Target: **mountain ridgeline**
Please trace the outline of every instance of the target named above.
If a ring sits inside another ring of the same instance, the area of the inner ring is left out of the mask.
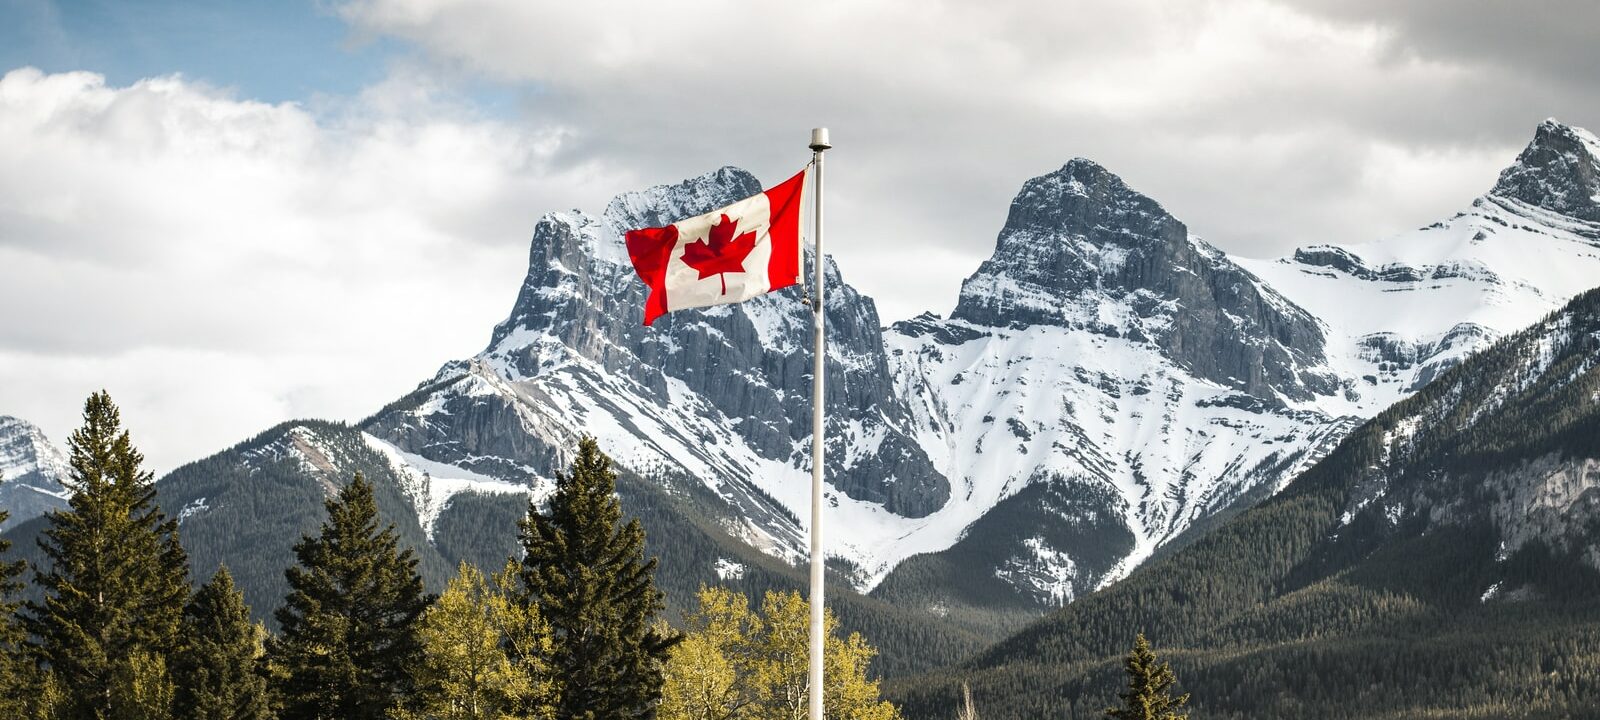
[[[955,662],[1065,604],[1075,608],[1149,561],[1166,564],[1327,457],[1363,421],[1458,372],[1464,359],[1553,312],[1600,277],[1600,142],[1584,130],[1549,121],[1486,194],[1446,220],[1371,244],[1305,247],[1278,261],[1230,257],[1105,168],[1081,158],[1022,184],[991,254],[966,281],[948,318],[929,312],[884,328],[872,300],[853,289],[828,258],[828,556],[835,604],[845,628],[862,631],[881,651],[876,670],[896,677]],[[162,507],[177,517],[198,578],[225,561],[260,619],[281,601],[292,541],[315,528],[327,498],[359,471],[372,480],[378,509],[418,553],[420,571],[436,590],[460,559],[491,569],[515,549],[515,520],[547,496],[578,437],[590,434],[615,461],[625,511],[642,518],[671,611],[682,612],[701,584],[727,585],[752,596],[805,585],[795,566],[807,555],[811,323],[798,286],[734,305],[668,314],[649,328],[639,325],[645,295],[623,248],[625,231],[703,213],[760,191],[761,183],[744,170],[725,168],[686,181],[618,195],[600,214],[547,213],[534,227],[526,278],[483,352],[447,364],[411,392],[355,423],[293,420],[159,480]],[[0,497],[42,497],[5,532],[26,552],[59,485],[7,475]],[[1518,526],[1536,547],[1580,520],[1576,514]],[[1382,503],[1346,508],[1352,514],[1339,548],[1354,548]],[[936,702],[935,685],[904,696],[914,705]],[[1468,514],[1474,497],[1433,512]],[[1092,649],[1126,648],[1127,632]]]

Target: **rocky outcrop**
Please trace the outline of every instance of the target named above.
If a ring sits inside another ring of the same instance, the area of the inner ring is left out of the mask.
[[[1592,222],[1600,222],[1600,140],[1586,130],[1566,125],[1552,119],[1544,122],[1537,129],[1533,142],[1524,149],[1515,163],[1502,172],[1491,194],[1511,199],[1566,216]]]

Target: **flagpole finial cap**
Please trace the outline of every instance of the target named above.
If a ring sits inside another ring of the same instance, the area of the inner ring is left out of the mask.
[[[827,128],[813,128],[811,131],[811,138],[809,147],[814,151],[822,151],[832,148],[829,137],[829,132]]]

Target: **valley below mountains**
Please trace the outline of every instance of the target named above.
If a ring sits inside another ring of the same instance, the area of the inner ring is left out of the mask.
[[[915,717],[944,717],[957,679],[974,676],[983,718],[1088,715],[1003,699],[1026,682],[1070,694],[1103,682],[1137,628],[1182,647],[1179,676],[1211,689],[1244,675],[1291,700],[1209,699],[1204,707],[1248,716],[1306,716],[1290,701],[1358,686],[1356,675],[1339,675],[1310,690],[1265,668],[1310,663],[1325,650],[1352,664],[1368,656],[1312,638],[1318,627],[1376,644],[1378,627],[1454,639],[1453,616],[1534,623],[1569,612],[1551,578],[1600,566],[1590,540],[1596,471],[1596,296],[1581,294],[1600,283],[1600,141],[1587,131],[1549,120],[1487,190],[1448,219],[1372,242],[1304,247],[1279,260],[1230,257],[1100,164],[1080,158],[1022,184],[990,255],[963,284],[955,308],[887,325],[828,258],[828,552],[840,620],[879,647],[878,671],[906,681],[893,687]],[[424,578],[439,584],[461,559],[494,568],[515,548],[515,520],[547,494],[580,435],[593,435],[620,468],[623,508],[643,520],[671,608],[680,612],[700,584],[724,584],[748,593],[803,587],[809,483],[811,325],[798,288],[639,325],[645,293],[625,255],[623,233],[706,212],[762,190],[752,174],[728,167],[682,182],[619,195],[599,214],[547,213],[534,228],[525,281],[482,353],[453,362],[359,422],[289,421],[159,480],[160,504],[179,521],[198,578],[226,562],[259,618],[281,603],[292,543],[322,520],[322,500],[360,471],[374,482],[380,509],[418,551]],[[0,422],[0,461],[10,461],[0,497],[14,517],[6,533],[24,551],[61,498],[59,451],[10,451],[26,433]],[[1480,642],[1419,649],[1418,663]],[[1560,658],[1591,657],[1591,632]],[[1539,681],[1555,698],[1577,691]]]

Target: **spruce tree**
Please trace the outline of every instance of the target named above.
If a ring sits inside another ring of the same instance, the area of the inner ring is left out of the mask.
[[[636,518],[623,525],[611,464],[592,438],[583,437],[568,473],[558,473],[556,488],[544,513],[532,502],[518,536],[525,552],[520,573],[527,603],[534,604],[551,629],[553,645],[549,666],[557,681],[554,704],[558,718],[612,719],[652,717],[662,692],[663,668],[670,646],[677,638],[654,622],[662,607],[662,594],[654,585],[655,560],[644,558],[644,533]]]
[[[381,720],[412,697],[414,688],[409,669],[422,659],[417,620],[432,600],[425,596],[412,549],[401,549],[393,524],[381,529],[371,485],[359,473],[336,497],[324,502],[329,516],[316,537],[306,536],[293,547],[299,565],[286,570],[290,593],[276,615],[282,634],[269,645],[282,674],[279,689],[284,720]]]
[[[1104,711],[1107,717],[1123,720],[1186,720],[1187,714],[1176,711],[1190,700],[1188,693],[1173,698],[1171,688],[1176,682],[1176,676],[1166,662],[1158,660],[1142,632],[1136,636],[1134,647],[1123,661],[1128,678],[1128,692],[1119,694],[1123,701],[1122,708],[1108,708]]]
[[[258,671],[258,627],[251,622],[249,609],[228,570],[224,565],[198,590],[186,609],[184,620],[184,643],[172,668],[176,689],[174,715],[179,720],[265,720],[270,717],[265,679]]]
[[[183,608],[188,596],[187,557],[178,540],[176,521],[166,517],[156,504],[152,474],[142,468],[143,458],[121,426],[120,411],[104,391],[92,395],[85,403],[82,427],[71,435],[68,509],[51,512],[39,543],[49,562],[35,573],[35,581],[44,595],[43,601],[26,605],[23,625],[33,637],[32,652],[50,670],[66,701],[60,712],[65,718],[121,719],[117,701],[133,694],[156,705],[169,695],[166,661],[176,647]],[[163,710],[152,705],[140,711],[159,715]]]
[[[16,616],[19,606],[14,598],[23,585],[19,579],[25,568],[25,563],[18,561],[5,562],[3,558],[11,546],[10,540],[0,539],[0,717],[23,717],[27,710],[26,704],[28,669],[22,654],[25,635]],[[0,509],[0,526],[10,516],[4,509]]]

